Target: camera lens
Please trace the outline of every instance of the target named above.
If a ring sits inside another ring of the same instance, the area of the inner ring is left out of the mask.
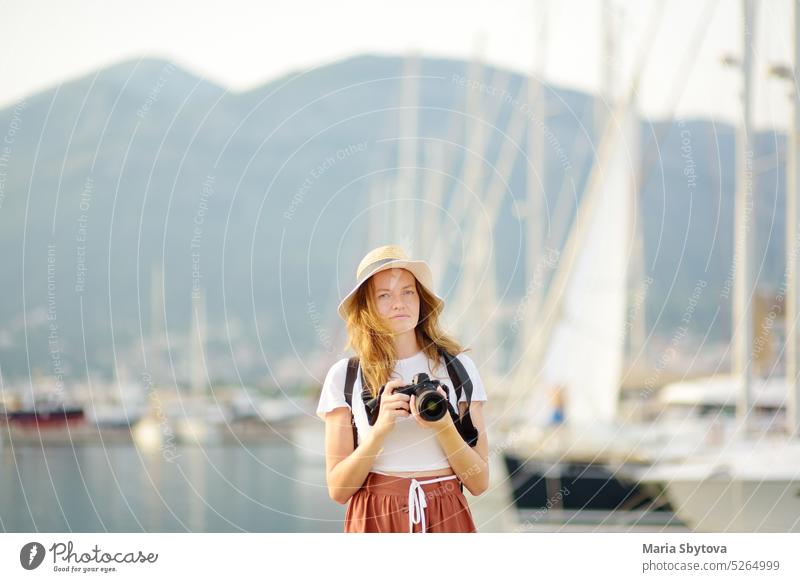
[[[419,399],[417,406],[420,416],[427,421],[437,421],[443,417],[447,410],[445,401],[442,395],[435,391],[426,391]]]

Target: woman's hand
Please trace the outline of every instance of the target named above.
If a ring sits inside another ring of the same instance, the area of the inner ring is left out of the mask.
[[[422,419],[417,409],[415,396],[413,394],[410,398],[410,405],[411,413],[419,426],[425,429],[436,429],[438,431],[453,423],[450,413],[446,412],[443,417],[436,421],[431,422]],[[447,402],[447,395],[443,388],[440,385],[437,390],[445,399]]]
[[[388,434],[394,427],[395,419],[399,417],[405,418],[411,415],[409,404],[410,397],[405,394],[394,394],[394,389],[403,387],[405,384],[401,379],[395,379],[386,383],[382,396],[378,416],[373,429],[381,434]]]

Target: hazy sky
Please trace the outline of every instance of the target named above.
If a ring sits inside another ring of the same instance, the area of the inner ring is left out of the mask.
[[[544,77],[552,83],[594,92],[600,85],[602,0],[503,1],[409,0],[398,2],[367,0],[331,2],[296,0],[289,2],[200,1],[40,0],[0,1],[0,79],[0,106],[6,106],[29,94],[123,59],[147,56],[167,58],[190,71],[235,90],[248,89],[289,71],[302,69],[363,52],[403,55],[415,50],[425,55],[472,59],[481,51],[489,62],[525,72],[532,71],[541,45],[545,46]],[[648,116],[666,116],[673,107],[671,99],[676,88],[684,88],[678,116],[712,116],[733,122],[740,113],[738,95],[741,81],[735,70],[718,63],[722,54],[741,54],[741,0],[671,0],[662,11],[652,56],[642,82],[639,107]],[[790,0],[760,1],[756,26],[759,58],[755,97],[758,125],[783,125],[787,124],[789,84],[766,77],[767,62],[788,62],[791,54]],[[635,55],[641,52],[654,0],[615,0],[611,13],[624,76],[628,78]],[[715,7],[688,80],[679,70],[707,6]],[[546,12],[547,42],[538,44],[537,37]]]

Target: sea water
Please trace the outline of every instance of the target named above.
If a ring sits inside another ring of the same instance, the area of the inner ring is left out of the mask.
[[[170,460],[158,452],[144,452],[133,444],[77,444],[12,446],[7,441],[0,449],[0,531],[11,532],[314,532],[342,532],[345,507],[330,500],[325,483],[324,458],[314,454],[310,455],[295,443],[278,440],[270,443],[180,446]]]

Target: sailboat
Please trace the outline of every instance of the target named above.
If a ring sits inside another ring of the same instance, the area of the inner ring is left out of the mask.
[[[503,451],[516,502],[522,511],[548,507],[548,518],[609,521],[612,510],[628,510],[625,519],[667,524],[672,518],[666,503],[652,505],[658,491],[625,479],[625,473],[608,463],[617,456],[623,456],[629,451],[616,417],[625,353],[625,319],[627,308],[629,251],[633,243],[633,208],[638,146],[638,119],[632,107],[619,107],[607,125],[592,175],[543,306],[538,333],[520,365],[517,387],[530,386],[522,403],[513,404],[514,395],[506,395],[509,424],[506,440],[511,444]],[[644,515],[651,510],[664,510],[664,515]],[[541,411],[553,410],[549,424]]]
[[[4,410],[0,415],[0,419],[6,421],[10,426],[36,430],[37,429],[64,428],[67,424],[79,424],[85,421],[85,416],[83,407],[79,405],[70,405],[61,400],[46,398],[41,398],[36,400],[29,405],[10,410]]]
[[[514,389],[503,394],[504,459],[522,521],[528,511],[537,511],[537,521],[543,518],[567,521],[577,518],[608,521],[613,510],[629,509],[625,518],[644,523],[650,518],[661,524],[668,523],[672,515],[648,517],[656,490],[649,491],[632,481],[627,481],[610,461],[627,450],[620,450],[620,428],[616,420],[621,381],[624,370],[630,256],[636,247],[635,197],[639,181],[639,122],[634,97],[649,49],[645,50],[627,94],[606,97],[614,106],[601,120],[599,146],[587,184],[562,250],[557,254],[553,277],[539,304],[527,312],[516,362],[512,362],[514,377],[502,383]],[[528,237],[538,237],[537,225],[531,224]]]
[[[754,229],[748,229],[744,216],[749,192],[747,175],[740,173],[737,182],[737,220],[735,236],[737,251],[737,279],[734,291],[735,353],[734,375],[739,392],[736,405],[737,426],[730,438],[720,445],[708,447],[681,461],[661,463],[642,473],[641,480],[659,484],[681,518],[698,531],[777,532],[800,532],[800,418],[797,406],[800,401],[797,379],[797,257],[798,219],[797,215],[798,157],[800,150],[800,98],[792,75],[794,114],[787,168],[786,243],[787,371],[785,379],[776,379],[784,388],[788,421],[782,434],[773,434],[753,426],[754,391],[758,381],[752,374],[752,296],[755,283],[752,273]],[[738,139],[740,156],[752,151],[750,140],[752,134],[751,115],[754,4],[752,0],[744,0],[743,116]],[[795,72],[800,62],[800,12],[795,4],[794,26]],[[740,172],[744,171],[745,163],[739,162]]]
[[[180,395],[167,406],[167,414],[172,425],[178,442],[182,444],[199,445],[217,444],[222,442],[224,428],[228,422],[226,411],[222,409],[216,401],[212,401],[207,395],[208,375],[208,367],[206,357],[206,343],[208,336],[205,290],[201,288],[198,293],[192,295],[191,305],[192,309],[190,335],[188,339],[189,348],[187,356],[190,374],[190,389],[188,394]]]
[[[800,441],[776,435],[755,439],[751,437],[735,439],[723,446],[694,454],[683,462],[661,463],[647,469],[639,477],[642,482],[662,484],[665,495],[679,517],[696,531],[715,532],[800,532]]]

